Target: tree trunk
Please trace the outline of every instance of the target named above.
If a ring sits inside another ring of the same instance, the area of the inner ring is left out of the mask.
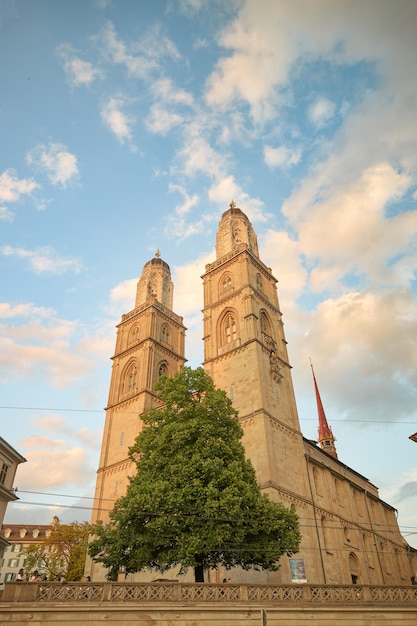
[[[204,582],[204,569],[202,565],[196,565],[194,568],[195,578],[195,582]]]

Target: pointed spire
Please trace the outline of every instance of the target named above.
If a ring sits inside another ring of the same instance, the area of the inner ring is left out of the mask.
[[[336,459],[338,458],[335,445],[336,438],[333,435],[331,427],[328,424],[321,399],[314,372],[313,365],[310,358],[310,364],[312,371],[315,390],[318,414],[318,419],[319,423],[318,430],[318,442],[321,448]]]

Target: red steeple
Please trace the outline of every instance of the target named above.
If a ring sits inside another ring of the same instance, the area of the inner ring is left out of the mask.
[[[317,404],[319,425],[318,428],[318,442],[321,448],[336,459],[338,459],[335,444],[336,439],[333,435],[332,430],[327,421],[322,403],[316,380],[312,363],[310,362],[313,376],[316,398]]]

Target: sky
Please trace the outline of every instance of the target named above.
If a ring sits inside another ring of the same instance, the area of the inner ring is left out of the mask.
[[[380,497],[397,509],[400,528],[411,545],[417,546],[417,445],[408,439],[417,429],[417,73],[417,3],[413,0],[313,0],[221,0],[0,0],[0,435],[28,460],[19,467],[15,482],[19,501],[8,505],[5,522],[49,524],[55,514],[64,522],[88,520],[98,463],[116,332],[122,314],[134,309],[135,287],[144,265],[158,249],[170,267],[174,284],[174,311],[185,318],[187,363],[194,368],[203,362],[202,280],[205,264],[215,260],[215,237],[220,217],[232,199],[249,216],[258,238],[261,258],[276,275],[302,432],[309,439],[317,440],[317,412],[310,362],[311,357],[328,421],[334,432],[339,459],[379,487]]]

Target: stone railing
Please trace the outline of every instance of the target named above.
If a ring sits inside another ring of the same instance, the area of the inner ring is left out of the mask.
[[[180,603],[207,604],[219,602],[252,604],[262,606],[276,603],[289,605],[326,605],[330,606],[352,604],[361,605],[393,605],[413,603],[417,606],[417,586],[327,585],[294,584],[288,585],[177,583],[160,582],[150,583],[53,583],[44,582],[40,583],[6,583],[1,602],[90,603],[123,603],[127,602],[154,603]]]

